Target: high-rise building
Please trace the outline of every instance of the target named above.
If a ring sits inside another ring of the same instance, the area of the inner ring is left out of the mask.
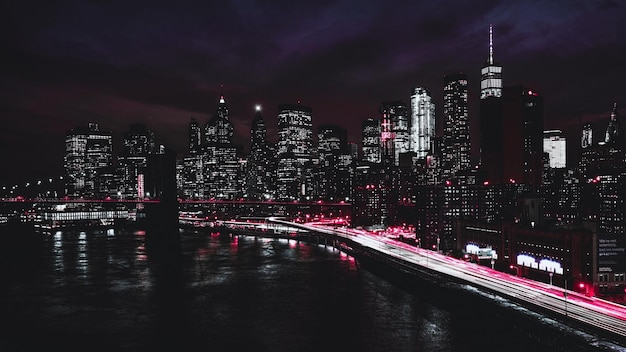
[[[377,119],[369,118],[362,122],[362,159],[364,162],[375,163],[381,163],[381,122]]]
[[[436,132],[435,127],[435,106],[428,88],[418,87],[414,87],[410,97],[411,111],[411,135],[410,142],[412,151],[416,153],[416,158],[423,158],[429,153],[432,148],[431,144]]]
[[[262,115],[260,106],[256,106],[254,116],[251,127],[251,148],[249,157],[247,163],[248,174],[247,179],[247,197],[251,199],[268,199],[272,196],[271,187],[273,183],[273,170],[271,166],[267,137],[267,129]]]
[[[487,61],[481,70],[481,99],[485,99],[489,97],[501,97],[503,85],[502,80],[502,67],[494,60],[493,51],[493,32],[491,24],[489,30],[489,55]]]
[[[120,178],[118,186],[118,196],[127,199],[143,199],[146,195],[145,187],[146,181],[146,169],[148,166],[148,158],[157,151],[154,133],[142,124],[132,124],[124,136],[124,142],[123,151],[118,157],[118,174]]]
[[[89,126],[80,126],[70,131],[66,135],[66,153],[64,159],[64,165],[66,173],[67,196],[94,198],[109,196],[112,192],[111,187],[113,175],[111,171],[113,157],[112,152],[112,134],[109,132],[101,131],[97,123],[89,123]]]
[[[333,125],[320,125],[318,129],[319,182],[319,193],[320,197],[328,200],[343,200],[351,195],[349,182],[350,174],[349,168],[351,163],[351,156],[347,141],[347,132],[344,128]]]
[[[277,198],[288,200],[305,199],[313,193],[313,152],[312,108],[298,104],[283,104],[278,106],[278,139],[277,152],[278,156],[277,181]]]
[[[202,191],[194,191],[194,194],[203,194],[205,198],[226,199],[238,199],[243,196],[245,189],[245,170],[242,169],[245,164],[240,157],[237,146],[232,143],[233,139],[233,127],[229,119],[229,113],[223,96],[221,96],[217,110],[205,127],[205,140],[200,149],[198,162],[201,164],[204,186]],[[195,179],[199,179],[196,175]]]
[[[581,135],[581,146],[583,149],[589,147],[593,145],[593,131],[592,126],[589,122],[583,126],[583,127]]]
[[[548,130],[544,131],[543,144],[543,149],[545,153],[548,153],[549,157],[549,168],[566,168],[566,139],[561,130]]]
[[[502,67],[495,60],[493,54],[493,32],[491,24],[489,30],[489,53],[487,61],[481,70],[480,120],[480,167],[485,178],[493,182],[502,180],[502,176],[500,168],[503,162],[504,133],[503,126],[504,118],[502,108]]]
[[[220,98],[218,107],[216,112],[207,124],[205,128],[205,141],[208,143],[217,143],[228,144],[232,143],[233,136],[234,132],[232,124],[229,119],[229,111],[226,105],[224,97],[222,95]]]
[[[202,130],[197,120],[192,117],[189,126],[188,134],[189,142],[189,148],[188,153],[191,155],[197,154],[200,148],[204,141]]]
[[[461,73],[457,74],[444,76],[444,119],[442,161],[442,171],[445,178],[453,177],[456,173],[471,166],[471,157],[468,112],[468,93],[467,89],[468,83],[466,74]]]
[[[625,138],[623,129],[620,123],[619,118],[619,114],[617,110],[617,103],[614,103],[613,109],[610,118],[608,126],[606,130],[605,137],[605,143],[609,144],[611,143],[616,144],[623,143]]]
[[[380,108],[381,120],[381,134],[382,160],[385,165],[391,165],[398,166],[399,162],[399,155],[410,151],[410,139],[409,118],[408,109],[405,103],[401,101],[390,101],[388,102],[383,102]]]

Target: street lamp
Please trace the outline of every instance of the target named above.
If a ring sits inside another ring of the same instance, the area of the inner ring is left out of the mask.
[[[553,276],[553,272],[549,272],[550,284],[551,285],[553,285],[553,280],[552,282]]]

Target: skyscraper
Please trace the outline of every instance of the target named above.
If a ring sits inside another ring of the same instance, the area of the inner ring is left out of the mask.
[[[350,188],[343,185],[346,180],[350,175],[346,165],[342,161],[342,156],[350,155],[347,142],[347,132],[344,128],[333,125],[322,125],[318,127],[318,145],[319,167],[319,195],[323,198],[330,200],[344,199],[349,196],[349,192],[345,194]]]
[[[381,122],[377,119],[369,118],[362,122],[362,159],[364,162],[375,163],[381,163]]]
[[[503,153],[505,134],[503,121],[502,90],[501,66],[497,65],[493,55],[493,36],[492,27],[490,24],[489,35],[489,55],[486,63],[481,70],[480,125],[480,166],[483,176],[490,182],[502,182],[503,177],[502,173]],[[514,134],[519,131],[513,131]]]
[[[145,185],[146,169],[148,165],[148,157],[157,151],[154,133],[142,124],[133,124],[125,134],[123,151],[118,157],[118,173],[120,180],[118,187],[118,195],[127,199],[141,199],[145,197]]]
[[[471,152],[468,115],[468,96],[467,89],[468,83],[466,74],[461,73],[457,74],[449,75],[444,76],[444,115],[443,148],[442,154],[443,160],[443,165],[442,170],[445,178],[451,177],[461,170],[469,168],[471,164]]]
[[[197,153],[200,149],[200,146],[203,144],[204,140],[201,128],[196,119],[192,117],[189,126],[188,136],[189,140],[189,148],[188,152],[192,155]]]
[[[80,126],[70,131],[66,135],[66,153],[64,159],[64,163],[66,174],[67,195],[78,197],[102,197],[110,195],[111,191],[109,187],[112,183],[113,174],[110,169],[112,165],[112,135],[110,132],[100,131],[98,123],[89,123],[88,126]]]
[[[226,105],[224,97],[222,95],[220,98],[218,107],[216,112],[207,124],[205,128],[205,139],[207,143],[219,143],[228,144],[232,143],[233,133],[234,135],[233,127],[229,119],[229,111]]]
[[[412,92],[410,99],[411,109],[411,133],[410,140],[411,148],[416,154],[416,158],[424,158],[431,150],[431,144],[436,132],[435,127],[435,106],[433,102],[428,88],[419,87],[415,87]]]
[[[265,199],[270,197],[271,193],[270,189],[273,184],[272,169],[269,159],[270,157],[267,139],[267,129],[262,115],[260,106],[256,106],[254,116],[251,127],[251,146],[250,155],[247,164],[248,173],[247,180],[247,196],[251,199]]]
[[[312,108],[298,104],[283,104],[278,106],[278,143],[277,148],[278,160],[277,178],[277,195],[279,199],[293,200],[300,199],[312,194],[313,188],[313,151]]]
[[[550,168],[566,168],[566,139],[561,130],[549,130],[544,132],[543,143],[543,149],[545,153],[548,153],[549,157],[549,164]]]
[[[492,25],[489,26],[489,55],[487,61],[481,70],[481,99],[485,99],[489,97],[501,97],[503,85],[502,80],[502,67],[494,60],[493,51],[493,36]]]
[[[381,134],[382,160],[384,164],[399,166],[399,155],[410,151],[410,139],[409,118],[408,109],[405,103],[401,101],[390,101],[388,102],[383,102],[380,108],[381,120]]]

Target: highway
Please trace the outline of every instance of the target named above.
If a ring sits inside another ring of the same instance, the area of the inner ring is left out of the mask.
[[[303,224],[291,222],[277,218],[268,218],[269,222],[276,223],[347,239],[401,261],[421,266],[440,273],[463,281],[480,288],[517,300],[522,301],[552,312],[563,315],[592,327],[610,332],[622,338],[626,338],[626,307],[621,305],[540,282],[530,280],[493,270],[487,267],[454,258],[432,251],[416,247],[363,230],[341,227],[320,222]]]

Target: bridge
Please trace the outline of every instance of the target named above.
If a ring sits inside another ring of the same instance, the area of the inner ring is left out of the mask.
[[[335,247],[356,257],[368,256],[391,265],[403,271],[412,272],[418,271],[436,273],[452,281],[464,283],[491,293],[506,297],[532,310],[547,314],[561,320],[572,322],[616,339],[622,343],[626,342],[626,307],[618,304],[548,284],[527,279],[494,270],[487,267],[457,259],[429,250],[417,247],[363,230],[350,228],[337,224],[331,224],[323,222],[303,223],[295,223],[284,218],[270,217],[261,222],[224,222],[221,226],[245,233],[245,229],[250,229],[253,235],[276,234],[271,229],[280,229],[284,237],[297,239],[301,233],[316,234],[312,238],[322,239],[326,242],[330,241]]]

